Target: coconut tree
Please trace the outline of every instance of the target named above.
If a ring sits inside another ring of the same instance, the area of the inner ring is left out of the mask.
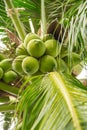
[[[34,0],[25,1],[17,0],[13,1],[9,0],[1,0],[0,3],[1,10],[0,11],[1,16],[0,17],[0,33],[3,37],[2,38],[3,43],[6,45],[6,49],[2,50],[1,48],[1,61],[0,63],[1,71],[0,92],[1,90],[0,100],[3,104],[0,107],[0,112],[9,112],[14,113],[14,120],[16,120],[15,129],[20,130],[56,130],[87,130],[87,125],[86,121],[87,119],[87,87],[82,84],[81,81],[77,80],[76,77],[80,72],[82,68],[86,63],[86,37],[87,35],[86,30],[86,26],[87,2],[82,0],[77,1],[73,0],[65,1],[57,0],[51,1],[53,0],[38,0],[40,1]],[[31,44],[40,45],[44,45],[39,48],[33,51]],[[30,37],[30,32],[34,35]],[[21,69],[21,63],[22,64],[23,72]],[[28,44],[26,50],[26,44]],[[45,42],[45,44],[42,43]]]

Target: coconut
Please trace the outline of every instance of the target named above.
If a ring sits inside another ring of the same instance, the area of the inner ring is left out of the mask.
[[[2,68],[0,66],[0,80],[3,76],[4,72]]]
[[[49,55],[44,55],[46,56],[41,57],[40,62],[40,71],[44,73],[55,71],[57,68],[57,63],[54,57],[53,57]]]
[[[27,56],[25,55],[20,55],[22,56],[17,56],[14,60],[12,64],[12,66],[13,70],[17,72],[19,74],[24,74],[24,72],[22,68],[22,63],[23,59]]]
[[[30,40],[35,39],[40,39],[38,35],[34,33],[31,33],[27,34],[24,40],[24,43],[23,44],[26,49],[28,43],[29,43]]]
[[[10,70],[6,72],[5,71],[3,78],[4,82],[8,83],[12,82],[16,80],[18,76],[17,73],[11,70]]]
[[[36,58],[29,56],[25,58],[24,58],[22,63],[22,67],[24,72],[29,75],[31,75],[37,72],[39,68],[39,62]]]
[[[20,44],[16,49],[16,54],[17,56],[22,55],[28,55],[27,51],[24,47],[23,44]]]
[[[68,53],[64,58],[63,56],[63,59],[68,66],[70,65],[72,67],[80,63],[80,55],[76,53],[72,52],[70,58]],[[69,62],[69,60],[70,60],[70,61]],[[70,64],[69,65],[69,63],[70,63]]]
[[[58,56],[59,52],[59,44],[55,39],[52,39],[48,40],[44,43],[46,47],[46,54],[49,55],[53,56],[54,57]]]
[[[37,58],[41,57],[45,52],[46,48],[44,44],[41,40],[37,39],[34,39],[30,41],[27,46],[27,50],[30,55]]]
[[[12,59],[5,59],[0,62],[0,67],[5,71],[6,71],[12,68]]]
[[[63,72],[67,72],[68,71],[68,67],[64,60],[60,58],[57,58],[57,71],[60,72],[58,71]]]

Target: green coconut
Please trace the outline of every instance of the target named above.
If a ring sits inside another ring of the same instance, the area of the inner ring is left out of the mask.
[[[58,56],[59,52],[59,44],[55,39],[52,39],[48,40],[44,43],[46,47],[46,54],[49,55],[53,56],[54,57]]]
[[[76,53],[72,53],[72,58],[73,66],[79,64],[81,60],[80,59],[80,55]]]
[[[28,55],[27,51],[24,47],[23,44],[20,44],[16,49],[16,54],[17,56],[22,55]]]
[[[27,56],[25,55],[20,55],[22,56],[17,56],[14,60],[12,64],[12,66],[13,70],[17,72],[19,74],[24,74],[24,72],[22,68],[22,63],[23,59]]]
[[[52,34],[45,34],[42,38],[43,43],[44,42],[51,39],[55,39],[54,38]]]
[[[59,46],[61,46],[60,57],[62,58],[66,56],[67,56],[68,52],[68,45],[63,45],[65,44],[61,45]]]
[[[24,72],[29,75],[31,75],[35,73],[39,70],[39,62],[36,58],[29,56],[25,58],[24,58],[22,63],[22,67]]]
[[[0,66],[0,80],[3,76],[4,72],[2,68]]]
[[[80,55],[76,53],[72,52],[70,58],[68,53],[64,58],[63,56],[63,59],[68,66],[70,65],[72,67],[80,63]],[[70,64],[69,65],[69,63],[70,63]]]
[[[30,40],[35,39],[40,39],[38,35],[34,33],[31,33],[27,34],[24,40],[24,43],[23,44],[26,49],[28,43],[29,43]]]
[[[10,70],[6,72],[5,71],[3,78],[4,82],[8,83],[12,82],[16,80],[18,76],[17,73],[11,70]]]
[[[60,72],[67,72],[68,71],[68,67],[63,59],[59,58],[57,58],[57,71]]]
[[[30,41],[27,46],[27,50],[30,55],[37,58],[41,57],[45,52],[46,48],[45,45],[41,40],[37,39],[34,39]]]
[[[6,71],[12,68],[12,59],[5,59],[0,62],[0,67],[5,71]]]
[[[57,68],[57,63],[54,57],[53,57],[49,55],[44,55],[46,56],[41,57],[40,62],[40,71],[43,73],[51,72],[56,70]]]

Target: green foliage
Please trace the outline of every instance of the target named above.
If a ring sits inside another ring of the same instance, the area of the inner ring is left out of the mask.
[[[87,25],[86,21],[87,15],[86,16],[87,12],[87,9],[86,11],[87,5],[87,1],[84,2],[82,2],[79,7],[78,10],[78,11],[75,18],[73,17],[75,16],[72,17],[69,31],[69,36],[68,34],[69,39],[69,43],[68,48],[69,56],[71,57],[72,54],[70,53],[73,51],[75,51],[79,54],[81,54],[81,58],[83,61],[86,56],[87,51],[86,47],[87,43],[86,42],[87,38],[87,34],[86,31]]]
[[[51,21],[56,18],[57,18],[65,23],[68,23],[69,25],[69,22],[72,16],[76,15],[76,14],[78,10],[79,5],[84,2],[83,1],[83,0],[76,1],[76,0],[63,1],[59,0],[58,1],[54,0],[55,1],[50,0],[46,0],[45,3],[46,14],[47,22]],[[39,24],[41,16],[41,1],[39,0],[32,0],[34,1],[30,0],[29,1],[25,0],[23,1],[19,0],[16,0],[14,1],[13,2],[14,6],[19,8],[24,8],[25,10],[20,11],[20,18],[21,20],[24,24],[27,32],[30,32],[29,24],[28,19],[31,18],[34,25],[38,25],[33,27],[35,27],[35,29],[36,33],[40,25]],[[9,17],[8,18],[5,10],[5,7],[3,1],[4,0],[1,0],[0,3],[0,25],[4,26],[5,28],[9,28],[14,31],[13,25]]]
[[[10,17],[9,19],[8,17],[5,10],[4,1],[2,0],[0,2],[0,26],[1,24],[0,28],[2,25],[2,27],[9,28],[10,27],[12,29]],[[2,31],[4,30],[0,30],[0,32]]]
[[[59,129],[64,130],[86,130],[87,126],[86,120],[87,118],[87,113],[86,115],[87,107],[87,88],[82,85],[78,80],[73,77],[69,75],[63,75],[56,72],[53,72],[46,75],[44,77],[40,76],[36,78],[36,80],[28,86],[22,94],[22,96],[18,105],[17,112],[19,112],[19,120],[20,120],[22,113],[23,115],[22,128],[20,129],[25,130],[29,129],[32,130],[42,130],[40,129],[47,130],[55,130]]]
[[[16,0],[12,2],[16,8],[17,15],[23,23],[27,33],[31,32],[29,25],[29,20],[31,20],[34,26],[35,33],[37,33],[39,28],[40,32],[40,36],[42,33],[42,28],[47,29],[52,21],[57,18],[59,23],[63,24],[62,25],[58,31],[58,35],[61,34],[61,27],[65,27],[63,35],[61,39],[60,48],[57,52],[54,57],[58,56],[55,60],[52,56],[50,60],[49,59],[45,59],[46,55],[38,59],[40,63],[40,70],[44,73],[47,73],[46,75],[38,76],[39,70],[35,68],[34,74],[37,76],[31,77],[31,81],[26,75],[22,82],[27,79],[28,79],[24,85],[25,91],[23,88],[23,93],[19,97],[17,101],[19,102],[17,110],[18,114],[15,116],[19,116],[18,121],[22,130],[58,130],[56,129],[65,130],[86,130],[87,128],[87,88],[82,85],[78,80],[74,78],[70,75],[66,75],[60,74],[56,72],[48,73],[48,71],[54,71],[54,68],[56,68],[58,72],[63,72],[66,73],[70,70],[71,72],[74,66],[78,64],[87,57],[87,30],[87,5],[87,1],[81,0],[68,0],[70,1],[64,0],[65,1],[59,0],[45,0],[43,8],[46,9],[46,17],[40,15],[44,14],[41,10],[41,0]],[[6,27],[7,28],[17,35],[16,29],[14,28],[13,24],[10,19],[10,17],[7,17],[3,0],[0,0],[0,26],[4,27],[2,30],[0,27],[0,36]],[[19,48],[21,56],[15,58],[12,65],[15,71],[22,76],[25,74],[22,67],[22,62],[25,56],[21,55],[26,53]],[[0,81],[0,89],[14,96],[17,96],[19,89],[11,85],[10,86]],[[14,104],[5,104],[0,106],[0,111],[12,111],[16,108]],[[8,67],[8,63],[1,63],[2,61],[0,63],[3,70],[7,70],[11,67]],[[25,49],[30,39],[25,38],[26,39],[23,43]],[[50,50],[54,56],[53,51],[56,53],[56,46]],[[66,41],[64,41],[64,35],[68,31]],[[42,21],[46,22],[47,19],[47,23],[43,28]],[[54,30],[53,35],[55,32],[55,26],[50,26]],[[37,67],[32,60],[33,67]],[[35,35],[34,39],[39,37]],[[64,48],[63,47],[63,45],[67,46]],[[33,39],[31,36],[30,40]],[[20,15],[18,14],[20,10]],[[40,30],[40,25],[42,26]],[[10,62],[10,66],[11,64],[13,62]],[[53,45],[51,42],[51,46]],[[31,63],[29,63],[29,61],[27,65]],[[55,44],[58,45],[60,44]],[[28,68],[29,70],[29,65]],[[57,59],[57,63],[56,60]]]
[[[52,19],[58,18],[59,22],[61,19],[61,23],[62,21],[64,25],[65,25],[69,24],[67,25],[71,24],[69,23],[73,15],[75,17],[78,11],[78,7],[83,3],[85,3],[83,1],[85,0],[67,0],[69,1],[65,0],[55,0],[50,2],[50,1],[50,0],[49,1],[49,2],[46,3],[50,3],[48,4],[47,5],[47,12],[49,20],[54,20]]]

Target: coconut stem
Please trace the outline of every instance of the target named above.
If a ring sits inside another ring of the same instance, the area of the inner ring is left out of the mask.
[[[4,103],[9,101],[9,97],[0,97],[0,103]]]
[[[8,103],[10,104],[4,104],[0,105],[0,112],[13,111],[15,110],[15,104],[14,104]]]
[[[8,93],[13,95],[16,96],[18,95],[19,89],[13,86],[11,86],[2,82],[0,82],[0,90],[1,90]]]
[[[11,19],[15,27],[20,39],[23,41],[26,35],[26,33],[24,27],[24,26],[21,21],[20,22],[19,15],[17,9],[15,9],[13,3],[12,5],[12,0],[4,0],[5,6],[6,6],[6,10],[8,15]]]
[[[46,24],[46,19],[45,6],[45,1],[43,0],[41,0],[41,36],[43,36],[47,33]]]

